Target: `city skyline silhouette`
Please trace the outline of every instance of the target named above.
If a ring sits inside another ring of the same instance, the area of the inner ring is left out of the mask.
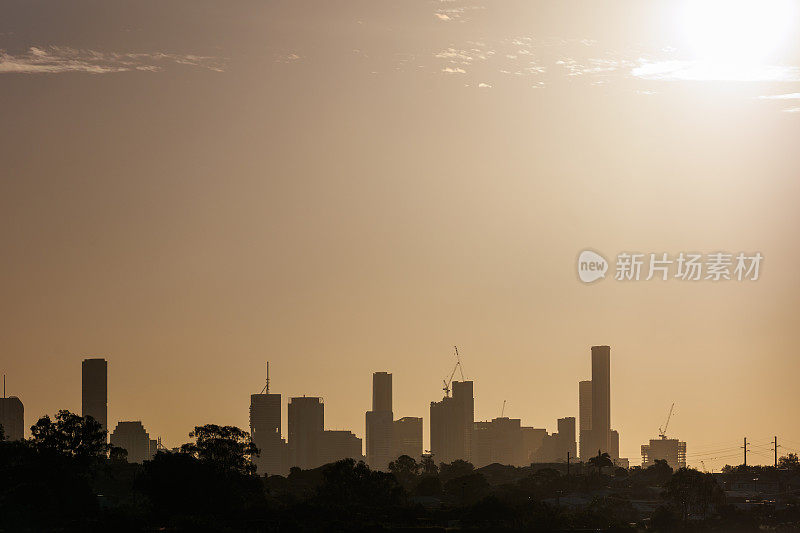
[[[689,465],[703,452],[709,470],[737,460],[744,436],[754,442],[752,460],[771,465],[770,443],[776,433],[788,450],[800,447],[797,356],[800,247],[794,229],[800,225],[797,139],[800,135],[800,38],[797,1],[736,2],[720,13],[689,9],[691,2],[647,3],[626,0],[604,3],[458,0],[437,3],[348,0],[342,5],[294,2],[120,2],[9,1],[0,23],[0,195],[4,262],[0,260],[0,371],[7,375],[7,393],[24,402],[26,435],[38,417],[63,409],[82,413],[80,361],[97,356],[109,360],[108,437],[119,421],[142,421],[148,434],[170,447],[182,445],[196,425],[210,423],[249,429],[249,396],[262,390],[264,361],[272,362],[272,389],[281,393],[282,437],[287,437],[287,398],[307,395],[325,400],[325,429],[346,430],[364,440],[373,371],[393,373],[393,417],[423,417],[423,447],[429,447],[430,402],[442,400],[442,382],[454,368],[452,345],[459,345],[465,377],[474,382],[475,421],[489,421],[503,415],[556,434],[559,419],[574,417],[580,441],[579,381],[590,379],[585,357],[589,345],[613,346],[611,429],[619,431],[620,456],[636,462],[675,404],[669,432],[688,444]],[[581,283],[575,261],[587,249],[611,261],[620,253],[759,253],[763,258],[758,280],[737,282],[663,280],[615,281],[613,264],[602,281]]]
[[[266,363],[266,379],[261,392],[250,394],[249,425],[243,426],[261,453],[255,462],[257,472],[286,475],[291,467],[313,468],[347,458],[364,461],[375,470],[387,471],[389,463],[403,454],[419,460],[427,455],[437,462],[468,461],[480,467],[495,463],[518,467],[538,463],[584,463],[600,452],[607,452],[616,466],[652,465],[655,459],[667,459],[674,470],[686,465],[704,469],[739,463],[745,448],[734,443],[700,443],[696,452],[682,435],[667,431],[676,405],[670,407],[667,419],[649,439],[640,443],[641,455],[625,457],[620,449],[620,431],[611,428],[610,376],[611,354],[609,346],[591,346],[590,380],[577,380],[578,414],[565,413],[553,431],[548,431],[549,424],[540,424],[505,415],[506,400],[499,415],[482,421],[474,415],[474,380],[453,379],[463,366],[456,347],[456,363],[448,379],[443,379],[443,401],[430,401],[430,410],[424,414],[395,417],[393,411],[393,374],[380,371],[372,374],[372,403],[363,428],[331,428],[325,419],[326,402],[323,398],[309,395],[290,397],[270,388],[269,362]],[[162,444],[161,435],[149,435],[141,417],[117,421],[106,431],[111,444],[128,450],[130,459],[140,463],[153,457],[160,450],[178,449],[184,441]],[[98,420],[101,428],[106,429],[108,397],[108,363],[105,358],[93,357],[82,361],[82,413]],[[23,419],[23,407],[16,395],[6,399],[4,388],[0,425],[5,422],[7,438],[18,439],[28,435],[29,419]],[[762,439],[745,441],[751,464],[768,464],[773,453],[777,462],[777,434],[769,451]],[[781,437],[783,453],[797,452],[792,440],[784,441],[784,431],[776,431]],[[457,422],[460,417],[464,398],[469,398],[465,421]],[[605,423],[606,441],[591,432],[601,429]]]

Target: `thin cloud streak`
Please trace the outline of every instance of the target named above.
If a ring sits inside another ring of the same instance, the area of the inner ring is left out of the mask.
[[[800,99],[800,93],[787,93],[789,94],[769,95],[759,96],[758,99],[769,100],[787,100]]]
[[[104,74],[131,71],[157,72],[163,69],[165,65],[173,64],[198,67],[217,72],[223,72],[223,62],[215,57],[161,53],[116,53],[74,49],[67,47],[50,46],[52,47],[30,47],[26,52],[15,55],[0,49],[0,73],[43,74],[53,74],[69,72],[79,72],[91,74]]]
[[[800,81],[800,69],[792,66],[768,65],[761,65],[717,64],[694,61],[666,60],[668,61],[643,62],[631,70],[631,74],[635,77],[648,80],[669,81],[740,81],[744,82],[757,81],[774,81],[793,82]]]

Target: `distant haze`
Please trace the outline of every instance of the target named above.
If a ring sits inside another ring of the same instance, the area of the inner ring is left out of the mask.
[[[170,1],[11,0],[0,11],[0,244],[0,371],[7,373],[8,393],[23,399],[27,426],[61,408],[80,413],[81,359],[99,356],[109,360],[109,429],[120,420],[138,420],[169,447],[186,442],[192,426],[212,422],[248,428],[249,395],[263,388],[265,360],[270,360],[271,387],[286,403],[290,396],[323,396],[327,429],[350,429],[363,438],[374,370],[393,373],[394,416],[423,416],[427,449],[430,401],[439,400],[458,345],[466,378],[473,379],[477,420],[507,415],[555,432],[557,417],[578,416],[578,381],[591,378],[590,345],[611,345],[611,426],[620,432],[620,453],[638,465],[641,445],[656,437],[673,401],[676,406],[667,434],[687,442],[689,465],[741,463],[736,447],[746,435],[754,445],[747,461],[772,464],[768,441],[777,434],[782,454],[800,449],[799,269],[800,90],[798,28],[756,62],[708,64],[684,40],[677,9],[665,3],[503,1]],[[761,252],[765,259],[757,282],[615,282],[609,278],[585,285],[576,277],[576,256],[589,248],[611,260],[620,252]]]

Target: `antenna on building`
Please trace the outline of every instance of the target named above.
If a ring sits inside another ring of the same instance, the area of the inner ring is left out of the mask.
[[[7,398],[6,397],[6,376],[7,375],[3,374],[3,399]]]
[[[269,386],[270,382],[269,375],[269,361],[267,361],[266,364],[266,380],[265,385],[261,392],[261,394],[269,394]]]

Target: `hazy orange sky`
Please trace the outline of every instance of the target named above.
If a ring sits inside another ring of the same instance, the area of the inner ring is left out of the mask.
[[[800,191],[800,48],[797,24],[785,30],[784,40],[757,58],[701,57],[677,2],[526,2],[345,0],[337,3],[290,1],[61,2],[12,0],[0,7],[0,207],[5,223],[0,226],[0,368],[25,406],[26,425],[61,408],[80,412],[80,360],[91,355],[109,359],[109,421],[139,420],[169,447],[186,441],[192,426],[210,422],[248,427],[249,396],[263,387],[264,361],[271,361],[272,391],[281,393],[287,398],[304,394],[324,397],[326,427],[364,433],[364,412],[370,408],[372,371],[393,372],[395,416],[423,416],[427,447],[429,402],[442,398],[441,383],[453,368],[452,345],[458,344],[467,377],[475,382],[477,420],[506,415],[555,432],[557,417],[578,415],[578,381],[590,378],[590,345],[612,346],[612,426],[620,431],[621,455],[640,463],[639,446],[655,436],[673,401],[676,405],[668,433],[687,442],[690,465],[719,466],[740,461],[736,448],[745,436],[754,443],[749,461],[772,463],[768,442],[776,434],[784,452],[800,449],[798,331]],[[575,270],[576,255],[587,247],[613,258],[618,252],[761,252],[765,259],[757,282],[579,282]]]

